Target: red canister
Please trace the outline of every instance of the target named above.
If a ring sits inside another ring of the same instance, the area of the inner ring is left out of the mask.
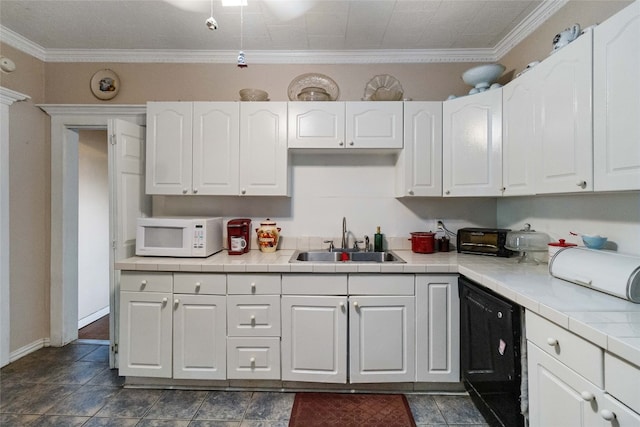
[[[411,239],[409,239],[411,242],[412,251],[416,253],[433,253],[435,249],[435,233],[431,232],[411,232]]]

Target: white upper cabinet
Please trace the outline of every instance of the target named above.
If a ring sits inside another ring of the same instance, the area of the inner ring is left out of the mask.
[[[580,192],[593,190],[592,115],[591,97],[592,93],[592,32],[587,32],[565,47],[557,51],[529,72],[535,75],[536,107],[535,139],[539,147],[536,189],[536,193],[551,193]]]
[[[443,196],[502,196],[502,89],[494,89],[488,91],[443,102]]]
[[[248,103],[226,102],[149,102],[147,106],[147,155],[146,194],[175,195],[288,195],[288,160],[286,134],[287,104],[262,102]]]
[[[593,95],[594,109],[594,189],[598,191],[625,190],[640,190],[640,2],[636,1],[594,29],[594,91]]]
[[[191,191],[192,183],[192,103],[178,102],[164,102],[160,103],[150,102],[147,106],[146,188],[146,194],[186,194]]]
[[[239,111],[237,103],[219,102],[194,102],[193,107],[193,194],[233,195],[238,194],[238,179],[237,166],[239,162]]]
[[[382,148],[401,149],[403,145],[402,125],[403,121],[403,102],[289,102],[288,125],[289,129],[288,142],[288,148],[346,148],[361,149]]]
[[[241,195],[276,195],[285,196],[289,194],[289,176],[287,142],[287,102],[247,102],[241,103],[240,114],[240,161],[239,170]]]
[[[442,102],[407,102],[404,106],[404,148],[399,154],[396,166],[396,197],[415,196],[442,196]]]
[[[182,194],[219,195],[237,194],[238,190],[239,110],[237,103],[211,102],[148,102],[147,107],[147,155],[146,190],[147,194],[178,195]]]
[[[288,108],[288,148],[337,148],[344,147],[345,135],[345,102],[290,102]]]
[[[535,139],[535,98],[536,88],[534,84],[534,70],[522,75],[503,87],[503,163],[502,178],[505,196],[530,195],[535,194],[535,181],[537,146]]]

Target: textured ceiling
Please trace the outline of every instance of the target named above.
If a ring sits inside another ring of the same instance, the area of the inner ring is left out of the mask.
[[[243,49],[247,51],[300,51],[305,52],[328,51],[415,50],[424,51],[493,49],[523,22],[548,2],[523,0],[484,1],[480,0],[317,0],[313,1],[291,0],[248,0],[248,5],[243,8]],[[196,0],[86,0],[82,1],[52,0],[1,0],[0,5],[0,24],[6,40],[8,29],[12,37],[24,38],[43,51],[90,50],[217,51],[237,51],[241,46],[241,7],[223,7],[220,0],[213,0],[213,14],[220,27],[212,32],[204,23],[210,15],[211,2]],[[305,6],[306,12],[294,17],[296,8]]]

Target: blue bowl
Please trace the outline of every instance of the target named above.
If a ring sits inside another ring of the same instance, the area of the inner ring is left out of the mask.
[[[603,237],[598,235],[582,235],[582,238],[583,242],[587,248],[596,249],[602,249],[607,241],[607,237]]]

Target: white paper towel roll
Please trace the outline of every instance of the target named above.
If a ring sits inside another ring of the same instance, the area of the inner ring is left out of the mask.
[[[552,276],[607,293],[640,304],[640,257],[621,254],[615,252],[591,249],[580,247],[563,248],[555,254],[549,263],[549,271]]]

